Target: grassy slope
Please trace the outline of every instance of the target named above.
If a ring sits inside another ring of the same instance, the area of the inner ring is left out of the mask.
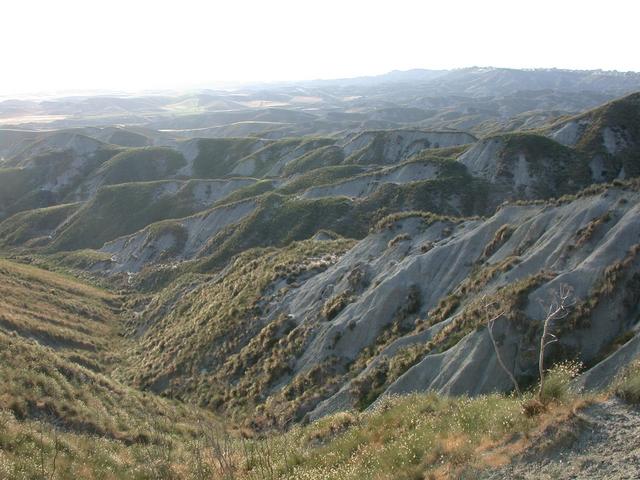
[[[142,393],[112,380],[108,375],[122,340],[118,335],[117,311],[120,307],[120,300],[109,292],[85,285],[69,277],[5,260],[0,261],[0,478],[112,478],[112,474],[127,472],[115,478],[151,478],[135,473],[147,469],[140,455],[160,442],[173,441],[186,442],[197,435],[198,421],[213,422],[213,418],[205,412]],[[58,432],[59,459],[56,476],[51,475],[52,459],[49,455],[54,430]],[[42,474],[43,465],[38,461],[46,456],[47,475]],[[113,457],[114,452],[123,452],[123,458]]]
[[[141,148],[129,149],[116,155],[102,165],[96,174],[103,177],[103,185],[111,185],[132,182],[140,182],[164,179],[173,174],[181,167],[186,164],[184,157],[173,149],[165,147],[145,147]]]
[[[44,235],[48,235],[66,219],[74,213],[80,208],[81,203],[73,203],[60,205],[17,213],[0,224],[0,244],[7,246],[15,246],[20,247],[30,240],[35,239]]]
[[[8,168],[0,168],[0,208],[5,208],[12,204],[29,193],[29,191],[33,188],[34,180],[29,171],[25,169],[14,167]]]
[[[294,160],[288,163],[283,170],[283,174],[286,176],[303,173],[319,168],[337,165],[344,161],[344,153],[340,147],[332,145],[328,145],[311,151],[301,157]]]
[[[347,224],[347,218],[352,210],[352,202],[345,198],[332,198],[317,200],[304,200],[269,192],[258,199],[258,209],[238,223],[225,228],[210,240],[205,252],[211,255],[198,266],[200,270],[205,271],[222,266],[235,255],[250,248],[271,246],[278,247],[285,246],[293,241],[311,238],[318,230],[325,229],[334,230],[346,236],[353,237],[362,236],[366,230],[362,224]]]
[[[222,138],[220,139],[200,139],[198,142],[199,152],[193,163],[194,175],[198,178],[212,178],[223,177],[230,174],[239,160],[245,157],[255,150],[257,140],[252,138]]]
[[[579,150],[604,153],[603,136],[604,129],[608,127],[623,130],[633,142],[632,147],[636,147],[640,142],[640,93],[635,93],[625,97],[615,100],[592,110],[572,117],[562,119],[554,124],[550,128],[572,121],[588,123],[587,127],[581,136],[576,146]]]
[[[385,154],[388,150],[396,136],[402,137],[402,130],[397,131],[393,130],[378,130],[360,133],[354,140],[357,141],[357,137],[373,135],[373,139],[368,144],[344,159],[344,163],[351,164],[394,164],[400,161],[408,159],[406,151],[399,154],[404,157],[392,159],[385,159]],[[453,147],[437,148],[430,148],[433,146],[425,139],[421,140],[416,140],[412,146],[421,145],[421,153],[415,155],[453,156],[455,153],[464,151],[470,145],[464,145]]]
[[[178,196],[165,194],[159,195],[165,182],[143,182],[141,183],[129,183],[104,187],[97,192],[96,196],[86,203],[82,207],[53,241],[50,248],[54,251],[71,250],[86,248],[100,248],[105,242],[141,229],[147,225],[164,219],[184,217],[194,213],[195,206],[187,195]]]
[[[108,351],[110,343],[114,338],[115,318],[114,310],[118,305],[118,299],[109,293],[82,284],[69,278],[26,265],[0,260],[0,326],[5,333],[13,332],[19,336],[35,340],[39,343],[60,351],[62,355],[101,371],[106,358],[101,354]]]
[[[41,191],[39,187],[54,179],[64,175],[70,168],[75,159],[71,152],[54,150],[43,152],[30,159],[31,166],[27,168],[16,167],[6,168],[0,168],[0,217],[4,211],[9,214],[31,209],[49,206],[61,201],[70,192],[74,189],[83,178],[122,150],[111,146],[104,146],[96,151],[91,157],[85,159],[76,177],[56,194],[46,191]]]
[[[43,478],[61,479],[80,478],[139,479],[165,478],[180,479],[224,478],[230,480],[260,479],[305,480],[394,480],[478,478],[482,471],[504,465],[542,440],[547,449],[565,448],[571,425],[580,409],[602,398],[563,395],[549,401],[542,413],[531,415],[523,407],[530,402],[530,393],[521,398],[493,395],[470,398],[448,398],[427,394],[390,399],[369,412],[361,413],[347,412],[336,414],[306,426],[298,426],[283,434],[270,434],[260,439],[241,440],[215,429],[197,432],[197,439],[192,441],[161,431],[166,419],[157,424],[158,444],[127,446],[121,442],[65,433],[55,436],[40,424],[16,421],[11,414],[0,412],[0,474],[8,478]],[[619,395],[632,389],[637,395],[640,370],[636,363],[615,389]],[[58,445],[57,470],[53,476],[54,445]],[[566,383],[556,392],[567,392]]]
[[[337,165],[314,169],[296,177],[278,190],[282,193],[290,194],[303,191],[311,187],[333,183],[343,179],[348,179],[366,171],[363,167],[355,165]]]
[[[534,134],[524,133],[514,133],[499,136],[505,141],[504,147],[498,160],[498,175],[508,175],[508,166],[513,166],[520,154],[524,154],[527,160],[529,172],[534,178],[534,188],[538,197],[547,198],[574,192],[592,183],[591,172],[589,165],[589,157],[573,149],[546,137]]]
[[[271,180],[260,180],[252,185],[240,188],[224,198],[215,203],[215,207],[220,205],[233,203],[246,199],[258,196],[276,189],[275,183]]]
[[[265,175],[275,162],[288,155],[295,157],[295,161],[299,158],[314,152],[320,149],[328,147],[336,141],[329,138],[312,137],[286,138],[277,140],[243,159],[248,160],[254,159],[256,163],[256,168],[255,175],[260,176]]]
[[[255,162],[253,175],[260,176],[265,175],[275,162],[287,155],[303,157],[320,149],[327,148],[334,140],[325,138],[309,137],[301,137],[299,138],[287,138],[273,141],[260,148],[257,140],[252,138],[238,138],[200,139],[198,144],[200,151],[194,162],[194,172],[197,177],[208,178],[223,177],[229,175],[240,162]]]
[[[0,396],[0,409],[9,409],[18,418],[41,418],[77,432],[92,433],[133,441],[143,433],[147,413],[162,409],[166,415],[173,408],[164,402],[114,382],[107,375],[119,358],[117,354],[123,341],[119,334],[119,319],[120,299],[109,292],[83,284],[69,277],[26,265],[0,259],[0,374],[2,389]]]
[[[640,175],[640,158],[638,154],[638,148],[640,144],[640,93],[635,93],[600,107],[582,116],[591,122],[576,146],[578,150],[591,153],[600,153],[614,168],[622,166],[627,177]],[[623,134],[629,143],[627,148],[613,156],[607,153],[604,144],[604,132],[606,127]]]

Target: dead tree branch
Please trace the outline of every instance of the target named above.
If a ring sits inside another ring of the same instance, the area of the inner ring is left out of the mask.
[[[487,304],[484,306],[487,317],[492,317],[487,322],[487,328],[491,341],[493,345],[497,360],[500,366],[510,379],[518,396],[522,395],[518,383],[515,377],[510,369],[508,369],[502,358],[501,354],[493,333],[493,328],[496,320],[497,320],[505,314],[502,311],[497,313],[492,316],[490,312],[490,308],[494,305],[492,304]]]
[[[544,389],[545,379],[544,357],[545,351],[547,346],[558,341],[557,337],[549,331],[553,328],[553,322],[566,317],[569,315],[569,309],[576,303],[572,298],[573,292],[570,286],[563,284],[555,294],[553,299],[546,308],[546,314],[544,322],[542,335],[540,339],[539,368],[540,384],[538,394],[538,401],[542,401],[542,397]]]

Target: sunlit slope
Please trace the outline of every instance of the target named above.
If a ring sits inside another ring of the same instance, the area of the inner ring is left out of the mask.
[[[41,269],[0,259],[0,410],[9,410],[18,419],[40,419],[60,429],[99,435],[131,442],[147,441],[150,437],[153,423],[161,423],[162,417],[171,416],[175,424],[163,427],[177,434],[185,434],[194,427],[197,418],[205,419],[206,415],[185,407],[137,391],[111,379],[108,374],[114,365],[122,361],[118,352],[123,348],[119,322],[120,298],[109,292],[83,284],[71,278]]]

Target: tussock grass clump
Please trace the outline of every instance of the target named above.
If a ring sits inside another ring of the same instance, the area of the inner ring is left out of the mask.
[[[325,418],[319,420],[313,424],[313,427],[307,428],[302,437],[306,445],[321,444],[327,444],[337,436],[358,423],[358,413],[348,412],[340,412]]]
[[[586,244],[593,238],[597,231],[600,226],[610,221],[611,219],[611,213],[607,211],[606,213],[596,218],[588,223],[585,227],[581,229],[576,232],[576,242],[577,246],[581,246]]]
[[[351,303],[354,299],[353,293],[349,291],[346,291],[342,293],[333,297],[326,302],[322,310],[322,314],[324,318],[328,321],[333,320],[345,307]]]
[[[629,403],[640,404],[640,361],[634,361],[621,377],[617,384],[615,391],[616,395]]]
[[[403,242],[411,240],[411,238],[409,234],[404,233],[398,235],[392,239],[388,242],[388,248],[391,248]]]
[[[505,224],[497,230],[493,238],[486,246],[483,252],[483,258],[488,258],[492,256],[496,251],[500,249],[505,242],[509,239],[515,230],[514,226],[507,224]]]
[[[417,218],[423,221],[426,227],[439,221],[446,223],[457,224],[467,219],[440,215],[425,211],[404,211],[388,215],[378,221],[372,229],[375,232],[380,232],[389,229],[393,229],[400,221],[411,218]]]
[[[571,389],[571,381],[578,375],[582,368],[582,363],[571,361],[566,361],[556,365],[546,372],[544,387],[541,393],[540,399],[543,403],[558,402],[565,402],[573,398],[576,394]]]

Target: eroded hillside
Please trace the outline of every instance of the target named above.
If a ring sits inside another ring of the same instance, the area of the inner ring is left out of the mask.
[[[520,74],[491,69],[440,73],[415,90],[371,87],[367,95],[336,96],[328,83],[311,107],[285,92],[151,98],[121,101],[139,121],[111,127],[85,124],[55,130],[11,129],[0,130],[0,372],[4,385],[0,392],[0,475],[5,464],[29,478],[43,468],[22,461],[30,447],[58,453],[56,434],[66,441],[59,478],[98,475],[100,460],[87,452],[104,440],[114,478],[130,478],[138,468],[143,478],[275,478],[390,478],[395,461],[410,461],[399,453],[404,433],[425,439],[405,476],[442,473],[435,458],[446,458],[448,473],[495,467],[485,457],[527,459],[501,442],[518,431],[538,432],[538,421],[570,425],[571,409],[595,411],[614,394],[633,402],[640,314],[640,105],[637,92],[603,104],[615,95],[633,91],[634,79],[540,72],[539,84],[550,85],[551,91],[514,92]],[[565,361],[580,362],[581,370],[571,392],[543,401],[531,392],[539,380],[540,341],[547,309],[562,290],[571,306],[550,326],[555,339],[541,355],[557,382]],[[373,469],[369,449],[382,436],[389,456]],[[283,453],[269,477],[255,466],[278,450]],[[422,416],[422,409],[443,414],[441,423],[404,423]],[[220,459],[220,443],[209,444],[212,429],[229,444],[228,459]],[[90,473],[82,473],[74,458],[88,454]],[[596,92],[577,94],[578,85],[598,85]],[[460,412],[470,424],[447,423]],[[97,109],[90,101],[63,107]],[[362,448],[362,458],[339,456]],[[219,417],[234,427],[230,433],[220,426]],[[505,421],[503,427],[486,430],[486,424]],[[615,376],[629,371],[631,385]],[[462,439],[474,448],[472,453],[455,442]],[[284,434],[274,446],[272,428]],[[494,96],[481,94],[494,82]],[[573,79],[570,89],[556,87]],[[522,390],[521,397],[503,395]]]

